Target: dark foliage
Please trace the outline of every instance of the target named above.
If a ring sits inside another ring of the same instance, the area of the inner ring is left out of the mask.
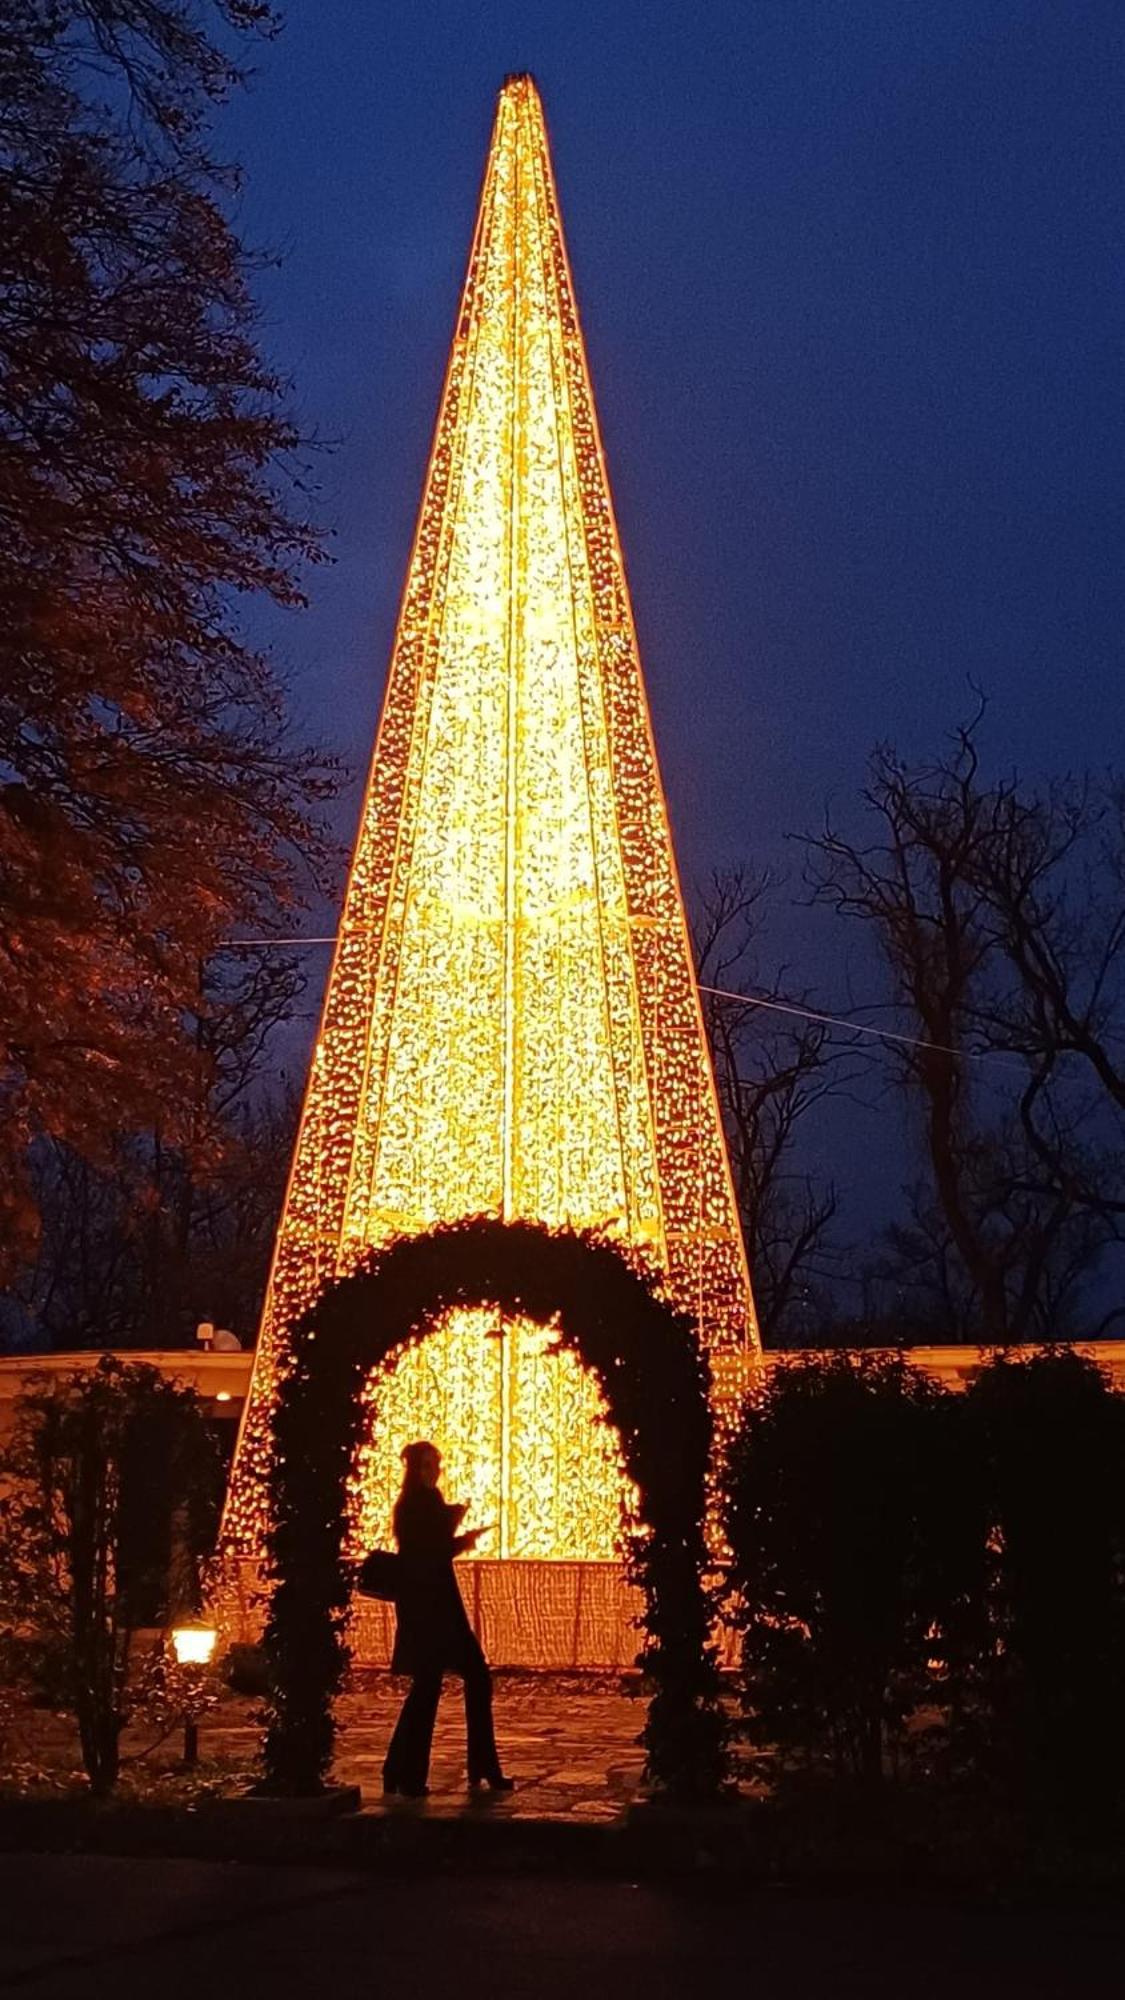
[[[999,1354],[983,1370],[966,1397],[967,1441],[984,1480],[989,1523],[989,1652],[980,1669],[981,1714],[976,1757],[1007,1791],[1032,1807],[1095,1821],[1120,1801],[1125,1780],[1125,1731],[1120,1704],[1125,1675],[1125,1402],[1090,1359],[1068,1349],[1050,1349],[1026,1358]]]
[[[269,1038],[276,1025],[292,1018],[305,984],[286,953],[262,951],[256,964],[240,966],[220,998],[209,981],[208,1016],[195,1027],[215,1047],[217,1031],[224,1035],[209,1081],[189,1072],[177,1112],[187,1130],[184,1144],[168,1144],[162,1132],[121,1132],[111,1169],[96,1166],[72,1147],[44,1136],[32,1148],[32,1181],[42,1226],[36,1253],[0,1300],[0,1347],[157,1349],[191,1344],[201,1319],[230,1329],[249,1345],[258,1322],[300,1103],[293,1092],[274,1089]]]
[[[751,1734],[760,1749],[806,1764],[827,1759],[838,1773],[877,1779],[912,1750],[911,1769],[952,1778],[1008,1811],[1095,1831],[1119,1823],[1125,1768],[1120,1692],[1125,1674],[1125,1402],[1092,1361],[1070,1348],[1049,1348],[1024,1356],[998,1351],[963,1396],[944,1391],[900,1357],[872,1354],[807,1357],[777,1367],[745,1410],[727,1461],[724,1518],[733,1554],[734,1615],[743,1637],[743,1691]]]
[[[232,177],[206,154],[207,112],[239,78],[224,47],[270,18],[253,0],[60,0],[6,9],[0,25],[0,876],[6,917],[0,942],[0,1262],[14,1269],[34,1247],[38,1224],[30,1150],[44,1136],[110,1168],[121,1131],[160,1131],[164,1145],[191,1145],[191,1106],[216,1072],[216,1055],[190,1026],[199,1009],[200,970],[234,928],[273,929],[302,893],[302,861],[325,851],[318,803],[335,784],[325,761],[292,740],[274,662],[244,639],[238,610],[249,594],[298,605],[302,566],[317,552],[283,386],[258,354],[249,261],[228,220]]]
[[[725,1775],[724,1734],[704,1577],[708,1560],[703,1525],[711,1430],[707,1371],[689,1322],[673,1311],[607,1242],[530,1225],[475,1219],[401,1241],[329,1287],[297,1327],[293,1367],[281,1386],[275,1418],[269,1551],[272,1589],[266,1639],[274,1677],[266,1749],[267,1782],[275,1791],[317,1791],[330,1764],[333,1742],[332,1702],[346,1662],[344,1626],[354,1578],[342,1551],[346,1481],[359,1441],[362,1387],[373,1369],[405,1344],[423,1339],[435,1319],[452,1307],[486,1304],[557,1327],[560,1346],[572,1348],[597,1379],[640,1499],[632,1536],[632,1572],[645,1591],[647,1636],[639,1659],[652,1691],[643,1739],[651,1780],[678,1796],[712,1793]]]
[[[117,1778],[120,1735],[131,1709],[130,1635],[154,1620],[197,1607],[200,1559],[213,1545],[222,1490],[222,1463],[196,1393],[146,1366],[126,1365],[107,1355],[95,1367],[58,1379],[34,1378],[19,1403],[16,1428],[0,1463],[0,1624],[6,1633],[33,1640],[78,1724],[84,1764],[94,1793],[108,1793]],[[179,1601],[166,1602],[171,1588]]]
[[[872,1781],[898,1757],[907,1719],[930,1694],[941,1646],[961,1638],[957,1601],[978,1535],[958,1462],[956,1399],[895,1356],[839,1354],[780,1363],[746,1406],[725,1467],[723,1519],[730,1546],[735,1621],[741,1631],[743,1688],[757,1740],[788,1753],[828,1755],[837,1770]]]
[[[236,1693],[259,1697],[268,1695],[270,1687],[269,1661],[261,1645],[245,1642],[237,1642],[229,1647],[222,1661],[222,1676],[227,1686]]]

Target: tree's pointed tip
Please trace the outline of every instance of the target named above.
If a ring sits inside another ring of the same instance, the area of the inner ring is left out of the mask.
[[[528,99],[541,110],[541,96],[534,76],[529,72],[512,72],[505,75],[500,94],[501,100],[510,98],[517,101],[522,98]]]

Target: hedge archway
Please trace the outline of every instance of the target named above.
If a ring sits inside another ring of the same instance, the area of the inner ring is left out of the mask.
[[[267,1788],[293,1795],[319,1791],[330,1766],[334,1739],[333,1701],[348,1659],[343,1630],[355,1573],[343,1553],[347,1478],[360,1441],[363,1387],[374,1368],[427,1332],[452,1307],[488,1306],[557,1327],[559,1344],[572,1350],[597,1379],[639,1499],[628,1572],[644,1591],[646,1636],[638,1660],[651,1689],[643,1740],[649,1781],[679,1796],[713,1793],[725,1776],[724,1728],[711,1628],[704,1518],[711,1437],[708,1370],[689,1320],[669,1306],[606,1239],[533,1225],[474,1219],[397,1242],[329,1286],[295,1326],[293,1364],[280,1385],[274,1419],[269,1566],[272,1587],[266,1632],[272,1683],[265,1750]]]

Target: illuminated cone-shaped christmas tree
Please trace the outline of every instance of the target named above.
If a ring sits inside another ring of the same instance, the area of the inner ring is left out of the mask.
[[[349,884],[312,1067],[227,1511],[227,1548],[261,1553],[273,1389],[295,1315],[367,1249],[460,1217],[483,1215],[610,1231],[662,1275],[671,1298],[696,1316],[722,1401],[736,1395],[757,1333],[619,549],[538,95],[526,76],[506,83],[499,105]],[[592,1383],[535,1328],[454,1313],[378,1385],[379,1422],[356,1478],[353,1530],[365,1542],[385,1538],[401,1443],[428,1434],[447,1455],[447,1490],[471,1500],[475,1519],[497,1524],[487,1554],[537,1559],[613,1557],[620,1478]]]

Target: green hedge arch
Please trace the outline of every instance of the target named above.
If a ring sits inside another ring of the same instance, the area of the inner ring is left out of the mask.
[[[721,1786],[727,1769],[717,1661],[709,1638],[714,1609],[705,1581],[708,1564],[704,1519],[712,1432],[708,1370],[691,1321],[670,1307],[607,1239],[533,1225],[474,1218],[397,1242],[328,1286],[295,1327],[293,1364],[280,1385],[274,1416],[268,1553],[271,1590],[265,1640],[272,1673],[265,1746],[266,1788],[297,1796],[322,1790],[331,1762],[334,1737],[333,1701],[348,1660],[344,1630],[354,1570],[343,1554],[346,1486],[364,1419],[361,1392],[373,1369],[408,1345],[424,1338],[444,1311],[457,1306],[488,1306],[547,1325],[597,1378],[638,1496],[638,1521],[631,1533],[629,1573],[643,1588],[645,1637],[638,1659],[650,1691],[643,1741],[649,1782],[678,1797],[708,1796]]]

